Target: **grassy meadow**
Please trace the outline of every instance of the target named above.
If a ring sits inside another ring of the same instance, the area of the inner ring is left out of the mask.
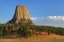
[[[0,42],[64,42],[64,39],[60,38],[62,39],[58,38],[49,38],[45,39],[33,37],[29,38],[25,38],[19,39],[0,39]]]

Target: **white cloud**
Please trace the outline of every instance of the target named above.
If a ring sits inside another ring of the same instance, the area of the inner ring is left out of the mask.
[[[42,17],[31,17],[31,18],[36,25],[42,25],[53,26],[57,26],[64,27],[64,16],[49,16],[45,17],[44,18]]]
[[[64,16],[46,16],[50,19],[55,20],[60,20],[64,21]]]
[[[30,19],[34,21],[34,20],[43,19],[43,17],[30,17]]]
[[[30,19],[34,21],[35,20],[39,18],[35,17],[30,17]]]

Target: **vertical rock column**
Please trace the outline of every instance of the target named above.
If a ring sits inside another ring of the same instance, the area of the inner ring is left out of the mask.
[[[30,20],[29,12],[27,7],[23,6],[17,5],[15,11],[15,13],[13,17],[8,23],[17,23],[15,24],[22,23],[20,24],[24,23],[28,23],[33,24],[32,20]]]

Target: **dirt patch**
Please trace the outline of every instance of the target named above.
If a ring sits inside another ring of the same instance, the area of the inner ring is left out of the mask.
[[[40,38],[44,39],[47,38],[52,38],[63,39],[64,37],[64,36],[53,34],[48,35],[48,33],[46,32],[42,32],[40,35],[39,33],[37,37]]]

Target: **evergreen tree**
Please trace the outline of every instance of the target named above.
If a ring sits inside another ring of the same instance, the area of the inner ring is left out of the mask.
[[[4,26],[2,32],[4,37],[6,34],[7,36],[7,31]]]

